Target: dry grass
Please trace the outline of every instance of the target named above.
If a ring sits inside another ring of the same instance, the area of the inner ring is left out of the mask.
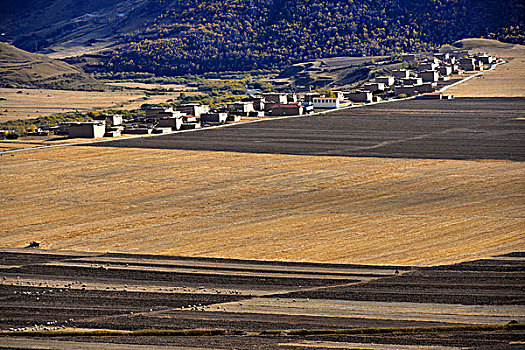
[[[82,112],[100,108],[112,108],[131,109],[138,108],[145,103],[160,103],[178,96],[178,94],[174,93],[154,95],[149,96],[148,100],[143,99],[146,95],[145,91],[76,91],[41,89],[16,89],[0,88],[0,98],[5,98],[5,100],[0,100],[0,122],[18,119],[27,119],[59,113],[69,112],[77,110]],[[23,93],[16,93],[21,90]]]
[[[112,82],[106,84],[112,86],[131,88],[136,89],[152,90],[157,89],[172,89],[178,92],[195,91],[198,89],[195,87],[190,87],[186,85],[180,84],[171,84],[149,83],[127,82]]]
[[[420,321],[462,324],[501,324],[508,323],[511,318],[521,322],[525,321],[524,308],[518,305],[472,305],[425,303],[361,301],[350,300],[302,299],[294,299],[280,298],[276,299],[266,298],[254,298],[240,302],[232,302],[217,304],[225,308],[227,313],[241,313],[272,314],[277,315],[282,314],[300,316],[354,318],[376,320]],[[208,312],[226,312],[221,309],[212,308]]]
[[[0,157],[0,194],[3,199],[0,215],[2,231],[1,247],[22,247],[32,240],[42,241],[43,248],[56,249],[158,253],[191,256],[376,264],[442,264],[490,256],[524,249],[525,166],[520,162],[499,161],[412,160],[368,158],[322,157],[187,151],[77,147],[52,148]]]
[[[47,146],[69,143],[75,143],[80,141],[78,140],[87,140],[85,139],[68,139],[67,137],[51,135],[47,137],[34,137],[34,139],[24,138],[25,139],[9,140],[5,139],[0,141],[0,152],[21,149],[26,149]],[[88,140],[92,142],[92,139]]]
[[[3,86],[33,88],[53,88],[75,90],[100,90],[102,85],[90,76],[86,74],[81,70],[62,61],[54,60],[47,56],[24,51],[6,43],[0,42],[0,75]]]
[[[458,97],[525,97],[525,46],[518,45],[512,46],[498,46],[490,45],[489,41],[484,47],[483,41],[477,43],[482,45],[472,51],[477,52],[487,52],[505,58],[512,58],[508,63],[498,67],[493,71],[488,72],[477,78],[472,79],[448,90],[447,93],[453,94]]]

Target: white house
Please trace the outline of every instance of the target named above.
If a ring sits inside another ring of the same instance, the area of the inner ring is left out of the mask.
[[[336,108],[340,108],[341,104],[340,100],[336,97],[317,97],[313,98],[313,104],[314,108],[324,109]]]

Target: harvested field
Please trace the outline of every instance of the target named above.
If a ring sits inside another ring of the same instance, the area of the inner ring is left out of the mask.
[[[30,119],[53,114],[78,111],[82,112],[104,108],[112,108],[131,109],[138,108],[145,103],[161,103],[176,96],[173,94],[167,94],[151,95],[145,101],[146,92],[137,90],[129,91],[79,91],[40,89],[18,89],[0,88],[0,97],[6,100],[0,100],[0,122],[19,119]]]
[[[479,306],[449,305],[425,303],[414,304],[405,302],[375,302],[347,301],[324,299],[281,298],[277,299],[261,298],[256,298],[241,302],[229,302],[220,304],[230,313],[279,314],[286,310],[286,315],[321,317],[336,317],[360,319],[381,319],[429,322],[440,322],[472,324],[496,324],[507,323],[514,319],[525,321],[525,307],[512,305],[499,306],[487,305]],[[214,313],[222,310],[212,309]]]
[[[0,140],[0,151],[7,151],[19,149],[25,149],[37,147],[47,146],[72,142],[66,138],[62,138],[62,140],[58,140],[58,137],[53,135],[48,137],[40,137],[39,141],[36,138],[31,140],[26,139],[10,140]]]
[[[524,259],[512,255],[448,266],[412,269],[401,266],[387,266],[268,262],[147,255],[6,249],[0,252],[0,310],[0,331],[11,329],[23,330],[17,337],[0,337],[0,349],[85,349],[97,348],[114,349],[189,349],[254,349],[350,348],[355,349],[416,349],[423,345],[425,349],[494,349],[519,341],[525,334],[523,327],[503,328],[511,320],[525,322]],[[405,283],[407,277],[413,280],[412,284],[428,285],[430,275],[452,273],[452,279],[437,281],[449,287],[425,302],[415,300],[416,292],[398,287],[396,295],[412,301],[364,301],[334,292],[346,288],[361,288],[373,293],[373,285],[394,286]],[[519,293],[519,302],[490,304],[482,303],[450,303],[457,296],[456,283],[458,278],[492,294],[493,284],[472,276],[479,270],[488,271],[501,279],[503,285],[512,285]],[[131,331],[154,329],[149,335],[110,334],[110,330]],[[71,333],[42,338],[47,330],[62,329]],[[180,331],[194,329],[194,335],[160,334],[164,331]],[[296,298],[298,293],[312,293],[316,299]],[[241,272],[245,275],[231,277],[223,273],[228,270]],[[216,336],[208,336],[203,333],[213,329],[220,330]],[[94,330],[102,330],[98,336],[84,333]],[[90,263],[82,268],[74,267],[76,263]],[[372,270],[375,274],[371,281],[368,276]],[[262,273],[275,274],[273,279]],[[316,276],[297,278],[311,273]],[[253,295],[247,291],[259,291]]]
[[[169,135],[148,139],[121,140],[96,146],[224,151],[309,155],[450,159],[494,159],[525,160],[525,99],[488,99],[457,99],[449,101],[431,100],[412,100],[337,111],[326,115],[265,121],[261,123],[243,124],[221,129],[207,130],[191,133]]]
[[[58,147],[1,156],[0,191],[5,204],[0,208],[0,225],[3,229],[2,247],[24,247],[32,240],[41,241],[44,248],[76,250],[157,253],[190,256],[366,264],[427,265],[457,262],[516,251],[523,247],[525,169],[522,163],[507,161],[470,161],[302,156],[121,148],[109,147]]]
[[[492,40],[474,39],[463,40],[467,46],[473,52],[486,52],[490,54],[498,56],[508,61],[508,63],[501,66],[492,71],[486,73],[479,77],[473,79],[447,90],[447,93],[453,94],[457,97],[525,97],[525,46],[521,45],[512,45],[500,43]]]

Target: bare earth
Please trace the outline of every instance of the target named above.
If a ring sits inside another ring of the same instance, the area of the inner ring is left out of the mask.
[[[482,46],[473,50],[475,52],[487,52],[505,59],[509,62],[499,67],[492,71],[488,72],[479,77],[473,79],[447,90],[447,93],[453,94],[457,97],[525,97],[525,46],[519,45],[508,45],[496,46],[488,41],[484,44],[482,40],[478,44]]]
[[[93,251],[112,251],[251,259],[375,264],[430,265],[456,262],[520,250],[524,247],[525,171],[524,163],[508,161],[467,161],[299,156],[218,152],[78,147],[61,147],[1,156],[0,189],[4,204],[0,209],[0,225],[3,229],[1,247],[23,247],[31,240],[41,240],[45,248]]]
[[[523,339],[525,315],[524,272],[525,253],[521,252],[453,265],[430,267],[325,264],[288,262],[195,258],[140,254],[92,253],[35,249],[0,249],[0,349],[256,349],[263,350],[308,348],[351,349],[502,349]],[[227,335],[210,336],[198,331],[192,336],[166,336],[165,331],[179,332],[185,329],[211,329],[228,330]],[[506,325],[512,320],[522,324],[496,331],[491,324]],[[131,335],[131,330],[163,330],[159,333]],[[462,326],[490,326],[484,329],[478,328],[465,332]],[[342,329],[358,331],[363,334],[339,334]],[[375,334],[378,330],[387,328],[396,332]],[[55,332],[52,337],[42,338],[46,330]],[[304,330],[315,332],[305,336]],[[98,336],[92,330],[101,330]],[[125,332],[118,335],[115,330]]]
[[[0,122],[18,119],[29,119],[59,113],[71,112],[77,110],[83,112],[99,108],[110,108],[131,109],[138,108],[145,103],[162,103],[179,95],[175,93],[152,95],[146,100],[143,99],[146,95],[145,91],[76,91],[41,89],[16,89],[0,88],[0,97],[6,100],[0,100]]]

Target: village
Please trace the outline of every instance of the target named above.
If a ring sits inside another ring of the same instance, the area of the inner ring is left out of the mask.
[[[276,92],[248,94],[241,100],[229,103],[213,109],[208,105],[197,103],[188,103],[173,107],[147,106],[144,114],[133,119],[124,119],[121,115],[104,113],[96,115],[90,121],[63,123],[57,126],[41,126],[30,132],[27,136],[45,136],[51,133],[72,138],[88,138],[119,137],[126,134],[135,135],[163,134],[184,130],[234,123],[241,120],[274,117],[308,115],[322,111],[353,107],[376,102],[407,98],[438,99],[452,99],[454,95],[447,95],[442,92],[443,88],[455,81],[461,81],[465,73],[472,74],[492,67],[499,59],[485,53],[469,54],[468,49],[428,54],[405,54],[401,56],[402,64],[400,68],[392,70],[389,75],[377,76],[372,80],[363,82],[357,89],[348,91],[330,90],[324,93],[318,92],[294,93]]]

